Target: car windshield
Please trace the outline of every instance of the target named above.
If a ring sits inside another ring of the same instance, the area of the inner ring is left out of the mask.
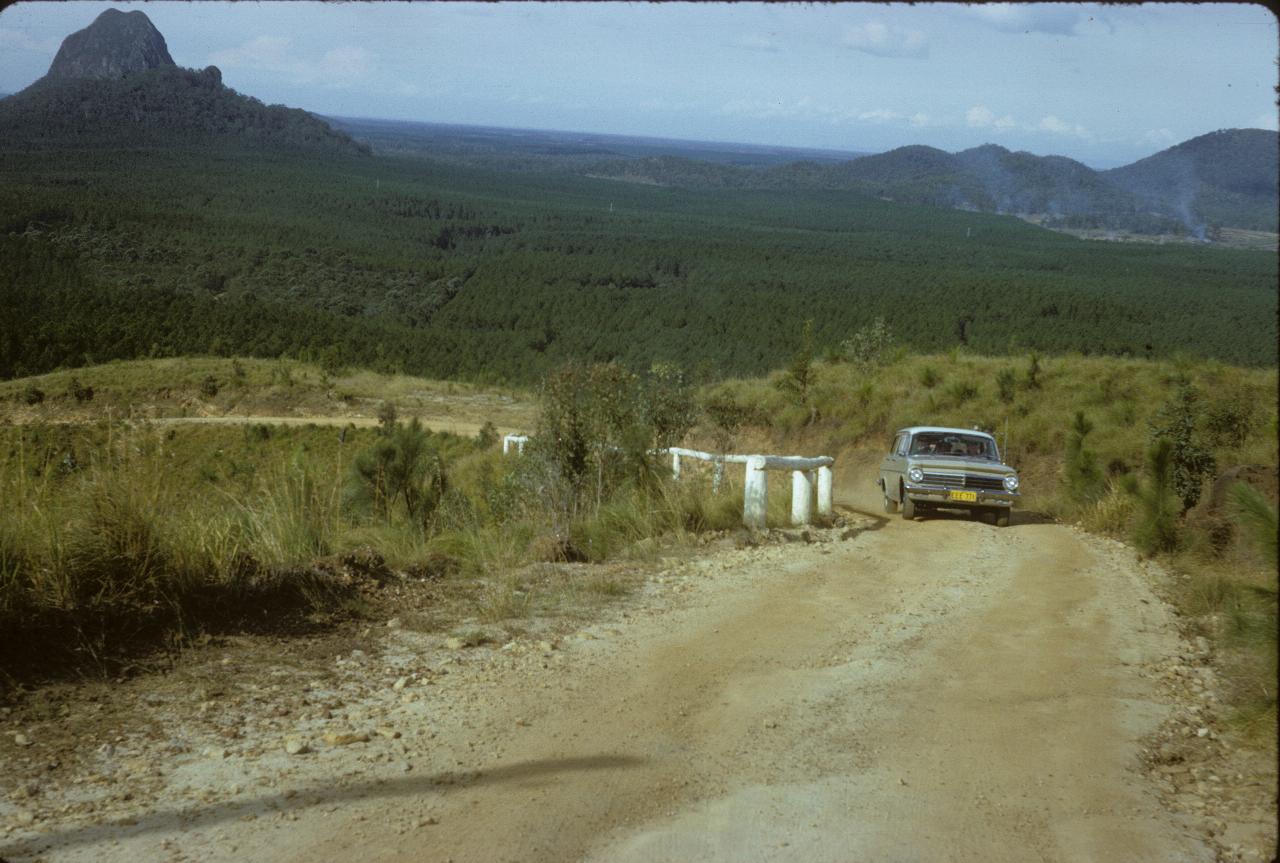
[[[994,440],[987,436],[966,434],[954,432],[920,432],[915,435],[910,448],[910,455],[934,455],[978,458],[993,460],[997,458]]]

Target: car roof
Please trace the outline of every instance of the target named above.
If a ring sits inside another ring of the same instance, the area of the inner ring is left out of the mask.
[[[916,426],[899,429],[897,433],[901,434],[905,433],[914,435],[914,434],[923,432],[936,433],[952,433],[983,436],[994,439],[993,435],[987,432],[976,429],[971,429],[951,427]]]

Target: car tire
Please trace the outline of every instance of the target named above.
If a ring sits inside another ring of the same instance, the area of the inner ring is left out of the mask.
[[[916,506],[914,501],[904,495],[901,505],[901,513],[904,520],[913,520],[916,515]]]
[[[891,514],[898,512],[899,506],[898,502],[889,498],[887,494],[883,497],[883,503],[884,511]]]
[[[1000,511],[995,516],[995,523],[997,527],[1003,528],[1009,525],[1010,516],[1008,511]]]

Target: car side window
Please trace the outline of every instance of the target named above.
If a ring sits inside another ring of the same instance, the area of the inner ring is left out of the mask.
[[[903,456],[908,455],[908,445],[910,436],[905,434],[899,437],[896,453]]]

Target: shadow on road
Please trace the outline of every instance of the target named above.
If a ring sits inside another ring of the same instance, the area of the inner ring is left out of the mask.
[[[994,523],[989,517],[975,518],[965,510],[953,509],[930,509],[916,516],[916,521],[925,520],[979,521],[988,524]],[[1014,528],[1022,526],[1058,523],[1055,519],[1041,512],[1020,510],[1015,509],[1010,512],[1009,528]]]
[[[220,823],[268,814],[290,812],[333,803],[353,802],[474,788],[505,782],[517,782],[570,772],[637,767],[647,759],[624,755],[598,755],[583,757],[526,761],[487,770],[459,772],[448,771],[427,776],[374,780],[342,788],[327,785],[291,789],[287,792],[218,804],[202,809],[196,807],[158,811],[138,818],[126,817],[103,823],[49,832],[26,841],[0,848],[0,863],[9,855],[25,855],[160,832],[206,828]]]

